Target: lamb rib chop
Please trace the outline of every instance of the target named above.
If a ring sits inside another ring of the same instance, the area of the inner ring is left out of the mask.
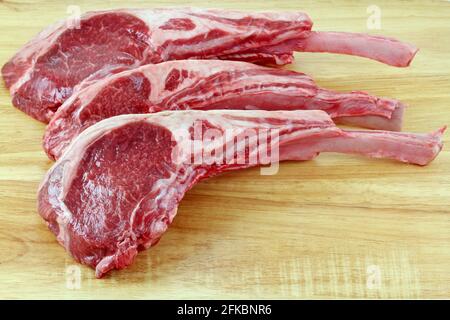
[[[63,21],[49,27],[40,33],[20,50],[2,69],[2,74],[15,106],[40,121],[48,122],[59,107],[72,93],[75,86],[88,77],[100,78],[121,70],[134,68],[143,65],[190,58],[238,60],[264,64],[286,64],[292,61],[294,51],[329,52],[362,56],[400,67],[408,66],[417,50],[414,46],[388,38],[351,33],[311,32],[312,22],[306,14],[298,12],[253,13],[234,11],[175,8],[171,9],[154,9],[118,10],[91,12],[82,16],[78,27],[73,27],[73,21]]]
[[[307,109],[318,109],[326,111],[337,122],[354,124],[374,129],[392,130],[400,131],[404,106],[399,102],[391,99],[374,97],[362,92],[340,93],[318,88],[312,79],[304,74],[286,70],[269,68],[243,62],[212,60],[180,60],[151,65],[146,65],[139,68],[113,75],[86,86],[81,85],[59,109],[47,127],[44,139],[44,149],[51,159],[58,159],[70,143],[78,134],[90,126],[106,118],[123,114],[134,114],[149,113],[167,110],[178,110],[195,109],[200,110],[223,109],[284,110]]]
[[[121,269],[131,264],[138,252],[155,245],[175,217],[178,205],[186,192],[197,182],[226,171],[240,169],[280,160],[311,160],[321,152],[338,152],[359,154],[377,158],[388,158],[426,166],[442,149],[441,136],[444,129],[431,134],[417,134],[380,131],[344,131],[335,126],[330,117],[323,111],[233,111],[226,110],[202,111],[174,111],[169,111],[152,114],[116,116],[97,123],[81,133],[50,170],[40,186],[38,197],[39,212],[59,241],[76,260],[96,269],[96,276],[100,277],[112,269]],[[269,162],[263,154],[270,154]]]

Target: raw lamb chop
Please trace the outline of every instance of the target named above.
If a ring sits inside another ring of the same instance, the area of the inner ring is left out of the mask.
[[[318,109],[326,111],[332,117],[339,122],[355,124],[375,129],[392,130],[400,130],[403,111],[403,106],[400,102],[390,99],[373,97],[363,92],[338,93],[318,88],[310,77],[304,74],[281,69],[274,69],[243,62],[212,60],[180,60],[153,65],[147,65],[139,68],[113,75],[77,90],[58,110],[48,126],[44,138],[44,149],[52,160],[59,158],[70,143],[78,134],[90,126],[106,118],[123,114],[153,113],[158,111],[196,109],[204,110],[219,109],[250,109],[273,110]]]
[[[174,8],[175,9],[121,10],[91,12],[82,16],[77,29],[72,21],[62,21],[44,30],[21,49],[2,69],[2,74],[15,106],[40,121],[48,122],[59,107],[72,93],[75,86],[87,77],[100,78],[107,75],[146,64],[191,58],[208,59],[238,60],[264,64],[286,64],[293,60],[293,51],[330,52],[362,56],[400,67],[408,66],[417,51],[416,47],[388,38],[360,34],[311,31],[312,23],[307,14],[296,12],[252,13],[235,11]]]
[[[50,170],[40,186],[38,197],[39,212],[59,241],[77,261],[95,268],[97,278],[114,269],[121,269],[131,264],[138,252],[155,245],[175,217],[178,205],[186,192],[197,182],[223,172],[286,160],[311,160],[321,152],[337,152],[358,154],[379,158],[388,158],[424,166],[436,157],[442,147],[441,136],[444,129],[431,134],[416,134],[381,131],[344,131],[335,126],[330,117],[324,111],[251,111],[233,110],[191,111],[169,111],[152,114],[116,116],[97,123],[81,133]]]

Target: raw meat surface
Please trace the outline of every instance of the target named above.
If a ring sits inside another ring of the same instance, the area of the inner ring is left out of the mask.
[[[146,64],[189,58],[239,60],[263,64],[285,64],[293,61],[293,51],[332,52],[368,57],[391,65],[403,67],[409,65],[417,50],[414,46],[392,39],[375,36],[340,33],[311,32],[312,22],[306,14],[299,12],[279,12],[253,13],[236,11],[174,8],[170,9],[154,9],[118,10],[91,12],[82,16],[76,28],[72,20],[60,22],[44,30],[28,43],[9,61],[2,67],[2,74],[15,106],[40,121],[48,122],[59,107],[72,93],[75,86],[88,77],[99,78],[115,73],[119,70],[130,69]]]
[[[391,99],[374,97],[362,92],[340,93],[318,88],[310,77],[304,74],[286,70],[263,67],[249,63],[217,60],[180,60],[145,66],[113,75],[87,86],[82,85],[59,109],[47,127],[44,139],[44,149],[51,159],[58,159],[70,143],[78,134],[90,126],[106,118],[118,115],[148,113],[167,110],[178,110],[195,109],[200,110],[223,109],[243,109],[276,110],[315,109],[324,110],[339,122],[363,126],[367,128],[400,131],[402,122],[403,106],[400,102]]]
[[[416,134],[381,131],[344,131],[335,126],[330,117],[324,111],[194,111],[172,111],[143,115],[123,115],[110,118],[93,125],[82,133],[48,172],[40,187],[38,197],[39,212],[59,241],[77,261],[95,268],[97,277],[101,277],[110,270],[124,268],[132,263],[137,253],[156,244],[176,215],[178,205],[186,192],[197,182],[225,171],[272,163],[276,160],[311,160],[321,152],[338,152],[359,154],[379,158],[389,158],[405,162],[424,165],[432,161],[442,148],[441,135],[444,129],[431,134]],[[251,132],[259,134],[270,130],[265,139],[245,139]],[[270,155],[270,159],[263,158],[264,152]]]

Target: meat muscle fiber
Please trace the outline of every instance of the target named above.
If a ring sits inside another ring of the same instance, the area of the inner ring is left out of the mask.
[[[44,30],[22,48],[2,67],[2,75],[12,97],[13,105],[38,120],[48,122],[59,107],[72,93],[75,86],[88,77],[99,78],[121,71],[147,64],[188,58],[238,60],[262,64],[286,64],[292,61],[294,51],[329,52],[362,56],[400,67],[408,66],[417,50],[414,46],[389,38],[361,34],[311,31],[312,22],[306,14],[299,12],[267,12],[253,13],[236,11],[174,8],[170,9],[144,9],[89,12],[82,16],[78,24],[72,20],[60,22]]]
[[[418,134],[381,131],[344,131],[335,126],[328,114],[322,111],[250,111],[234,110],[192,111],[167,111],[153,114],[116,116],[102,121],[92,126],[79,135],[64,154],[49,171],[40,186],[38,197],[38,210],[58,240],[77,261],[95,268],[97,277],[101,277],[110,270],[124,268],[132,263],[138,252],[156,244],[175,217],[179,203],[187,191],[197,182],[226,171],[245,168],[271,162],[261,156],[265,150],[272,155],[277,154],[276,160],[311,160],[321,152],[353,153],[378,158],[387,158],[425,166],[438,154],[442,147],[441,136],[444,129],[430,134]],[[278,136],[266,135],[267,139],[252,139],[251,132],[259,134],[266,131],[276,132]]]

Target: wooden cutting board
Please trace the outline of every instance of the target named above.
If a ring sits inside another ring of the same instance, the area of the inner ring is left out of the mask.
[[[47,229],[36,210],[36,188],[51,164],[40,147],[44,126],[11,106],[9,95],[2,82],[0,89],[0,298],[441,298],[450,297],[450,153],[447,147],[431,165],[423,167],[345,155],[323,154],[313,161],[298,163],[283,163],[277,176],[261,176],[258,169],[235,172],[201,183],[186,195],[173,225],[156,247],[140,254],[134,264],[127,270],[111,273],[106,279],[96,280],[92,269],[76,264]],[[398,69],[360,58],[325,54],[298,54],[296,62],[290,68],[312,75],[321,86],[340,91],[364,90],[377,95],[398,98],[410,106],[406,113],[404,129],[408,131],[428,132],[450,122],[450,3],[434,1],[376,1],[377,7],[370,6],[374,1],[238,1],[225,3],[206,1],[151,1],[152,6],[176,5],[211,6],[252,10],[303,10],[313,18],[317,30],[349,31],[388,35],[416,44],[421,50],[410,68]],[[67,16],[77,8],[67,6],[77,2],[82,11],[111,7],[144,7],[141,1],[30,1],[9,0],[0,2],[0,61],[2,65],[27,41],[45,26]],[[380,13],[380,30],[374,19]],[[448,132],[443,139],[450,143]]]

